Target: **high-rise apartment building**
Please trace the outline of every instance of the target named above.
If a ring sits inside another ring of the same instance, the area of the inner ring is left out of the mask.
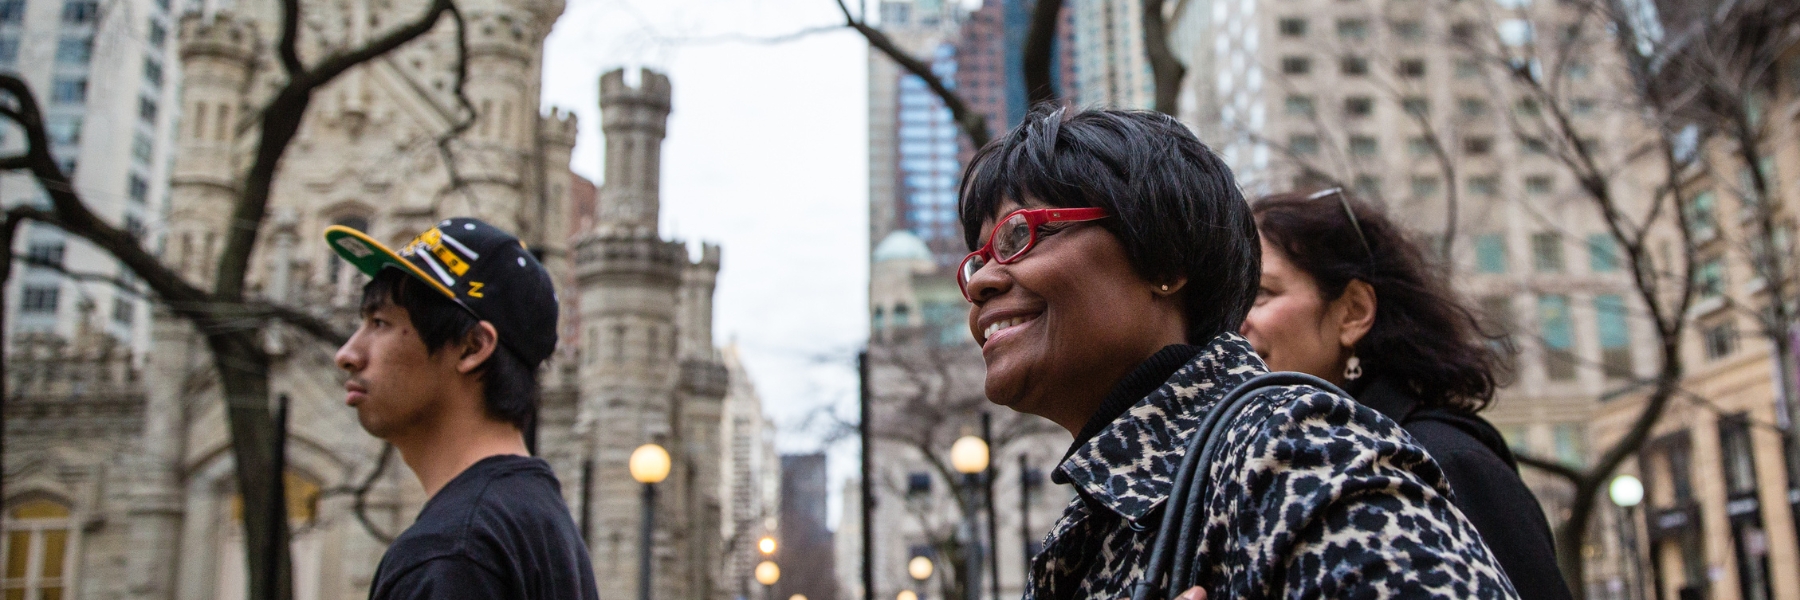
[[[180,67],[176,54],[175,23],[169,0],[0,0],[0,70],[20,76],[31,86],[41,106],[53,155],[96,215],[134,234],[146,247],[156,248],[163,234],[162,217],[167,198]],[[126,272],[110,255],[51,226],[31,222],[20,231],[14,251],[34,262],[15,271],[5,290],[8,333],[51,333],[70,339],[83,330],[101,331],[141,352],[148,345],[148,306],[141,291],[93,281],[73,281],[57,269],[113,277]],[[0,174],[0,204],[48,203],[41,186],[26,174]],[[0,132],[0,149],[10,154],[24,148],[23,131],[9,126]]]
[[[1147,109],[1152,106],[1154,98],[1153,81],[1142,34],[1142,2],[1138,0],[1069,0],[1072,16],[1075,65],[1074,69],[1078,82],[1072,95],[1077,105],[1084,107]]]

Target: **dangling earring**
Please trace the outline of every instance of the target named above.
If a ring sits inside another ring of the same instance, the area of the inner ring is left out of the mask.
[[[1352,355],[1348,358],[1343,378],[1347,381],[1353,381],[1359,378],[1363,375],[1363,370],[1361,366],[1359,358],[1352,349]]]

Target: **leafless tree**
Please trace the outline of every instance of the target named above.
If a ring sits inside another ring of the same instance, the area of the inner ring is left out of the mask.
[[[276,425],[271,405],[269,378],[271,358],[262,345],[261,327],[272,319],[280,320],[326,343],[341,343],[345,336],[329,323],[302,310],[252,298],[246,292],[249,266],[283,156],[298,132],[315,93],[352,68],[378,58],[433,30],[446,16],[456,24],[458,96],[466,69],[466,40],[462,15],[454,0],[434,0],[418,15],[356,47],[329,50],[311,65],[301,58],[301,0],[283,0],[279,37],[274,46],[284,78],[257,114],[253,161],[241,175],[231,219],[210,290],[191,282],[141,245],[136,235],[107,222],[92,211],[52,155],[42,112],[30,87],[16,76],[0,74],[0,117],[12,122],[26,133],[24,153],[0,158],[0,171],[23,171],[37,180],[50,199],[49,209],[21,206],[8,210],[0,224],[0,242],[9,242],[20,221],[29,220],[55,226],[86,240],[117,259],[175,315],[190,322],[207,342],[223,393],[238,488],[243,498],[249,597],[260,600],[278,600],[292,597],[288,521],[270,507],[284,506],[281,474],[276,465]],[[0,282],[10,273],[12,244],[0,244]]]

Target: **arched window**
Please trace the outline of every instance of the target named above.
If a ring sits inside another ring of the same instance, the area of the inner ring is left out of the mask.
[[[4,564],[4,578],[0,580],[0,591],[6,600],[61,600],[65,595],[71,553],[71,510],[65,505],[48,499],[31,499],[12,505],[5,514],[5,543],[0,546],[0,564]]]
[[[319,503],[322,491],[320,484],[307,476],[290,470],[284,473],[286,508],[293,534],[291,545],[293,596],[294,600],[319,600],[321,596],[322,538],[317,528]],[[222,523],[217,540],[217,568],[214,600],[242,600],[247,586],[247,574],[244,563],[243,504],[241,494],[231,493],[225,516],[229,518]]]

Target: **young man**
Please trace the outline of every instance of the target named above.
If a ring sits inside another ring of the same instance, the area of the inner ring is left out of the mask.
[[[371,588],[370,599],[598,599],[591,562],[548,463],[529,456],[523,433],[536,417],[538,393],[536,369],[555,349],[558,305],[549,275],[514,236],[473,218],[446,219],[394,253],[362,232],[336,225],[325,230],[325,239],[337,254],[373,278],[364,288],[361,326],[336,355],[336,364],[348,372],[346,404],[355,409],[364,430],[395,445],[430,497],[413,524],[393,542],[379,564]]]

